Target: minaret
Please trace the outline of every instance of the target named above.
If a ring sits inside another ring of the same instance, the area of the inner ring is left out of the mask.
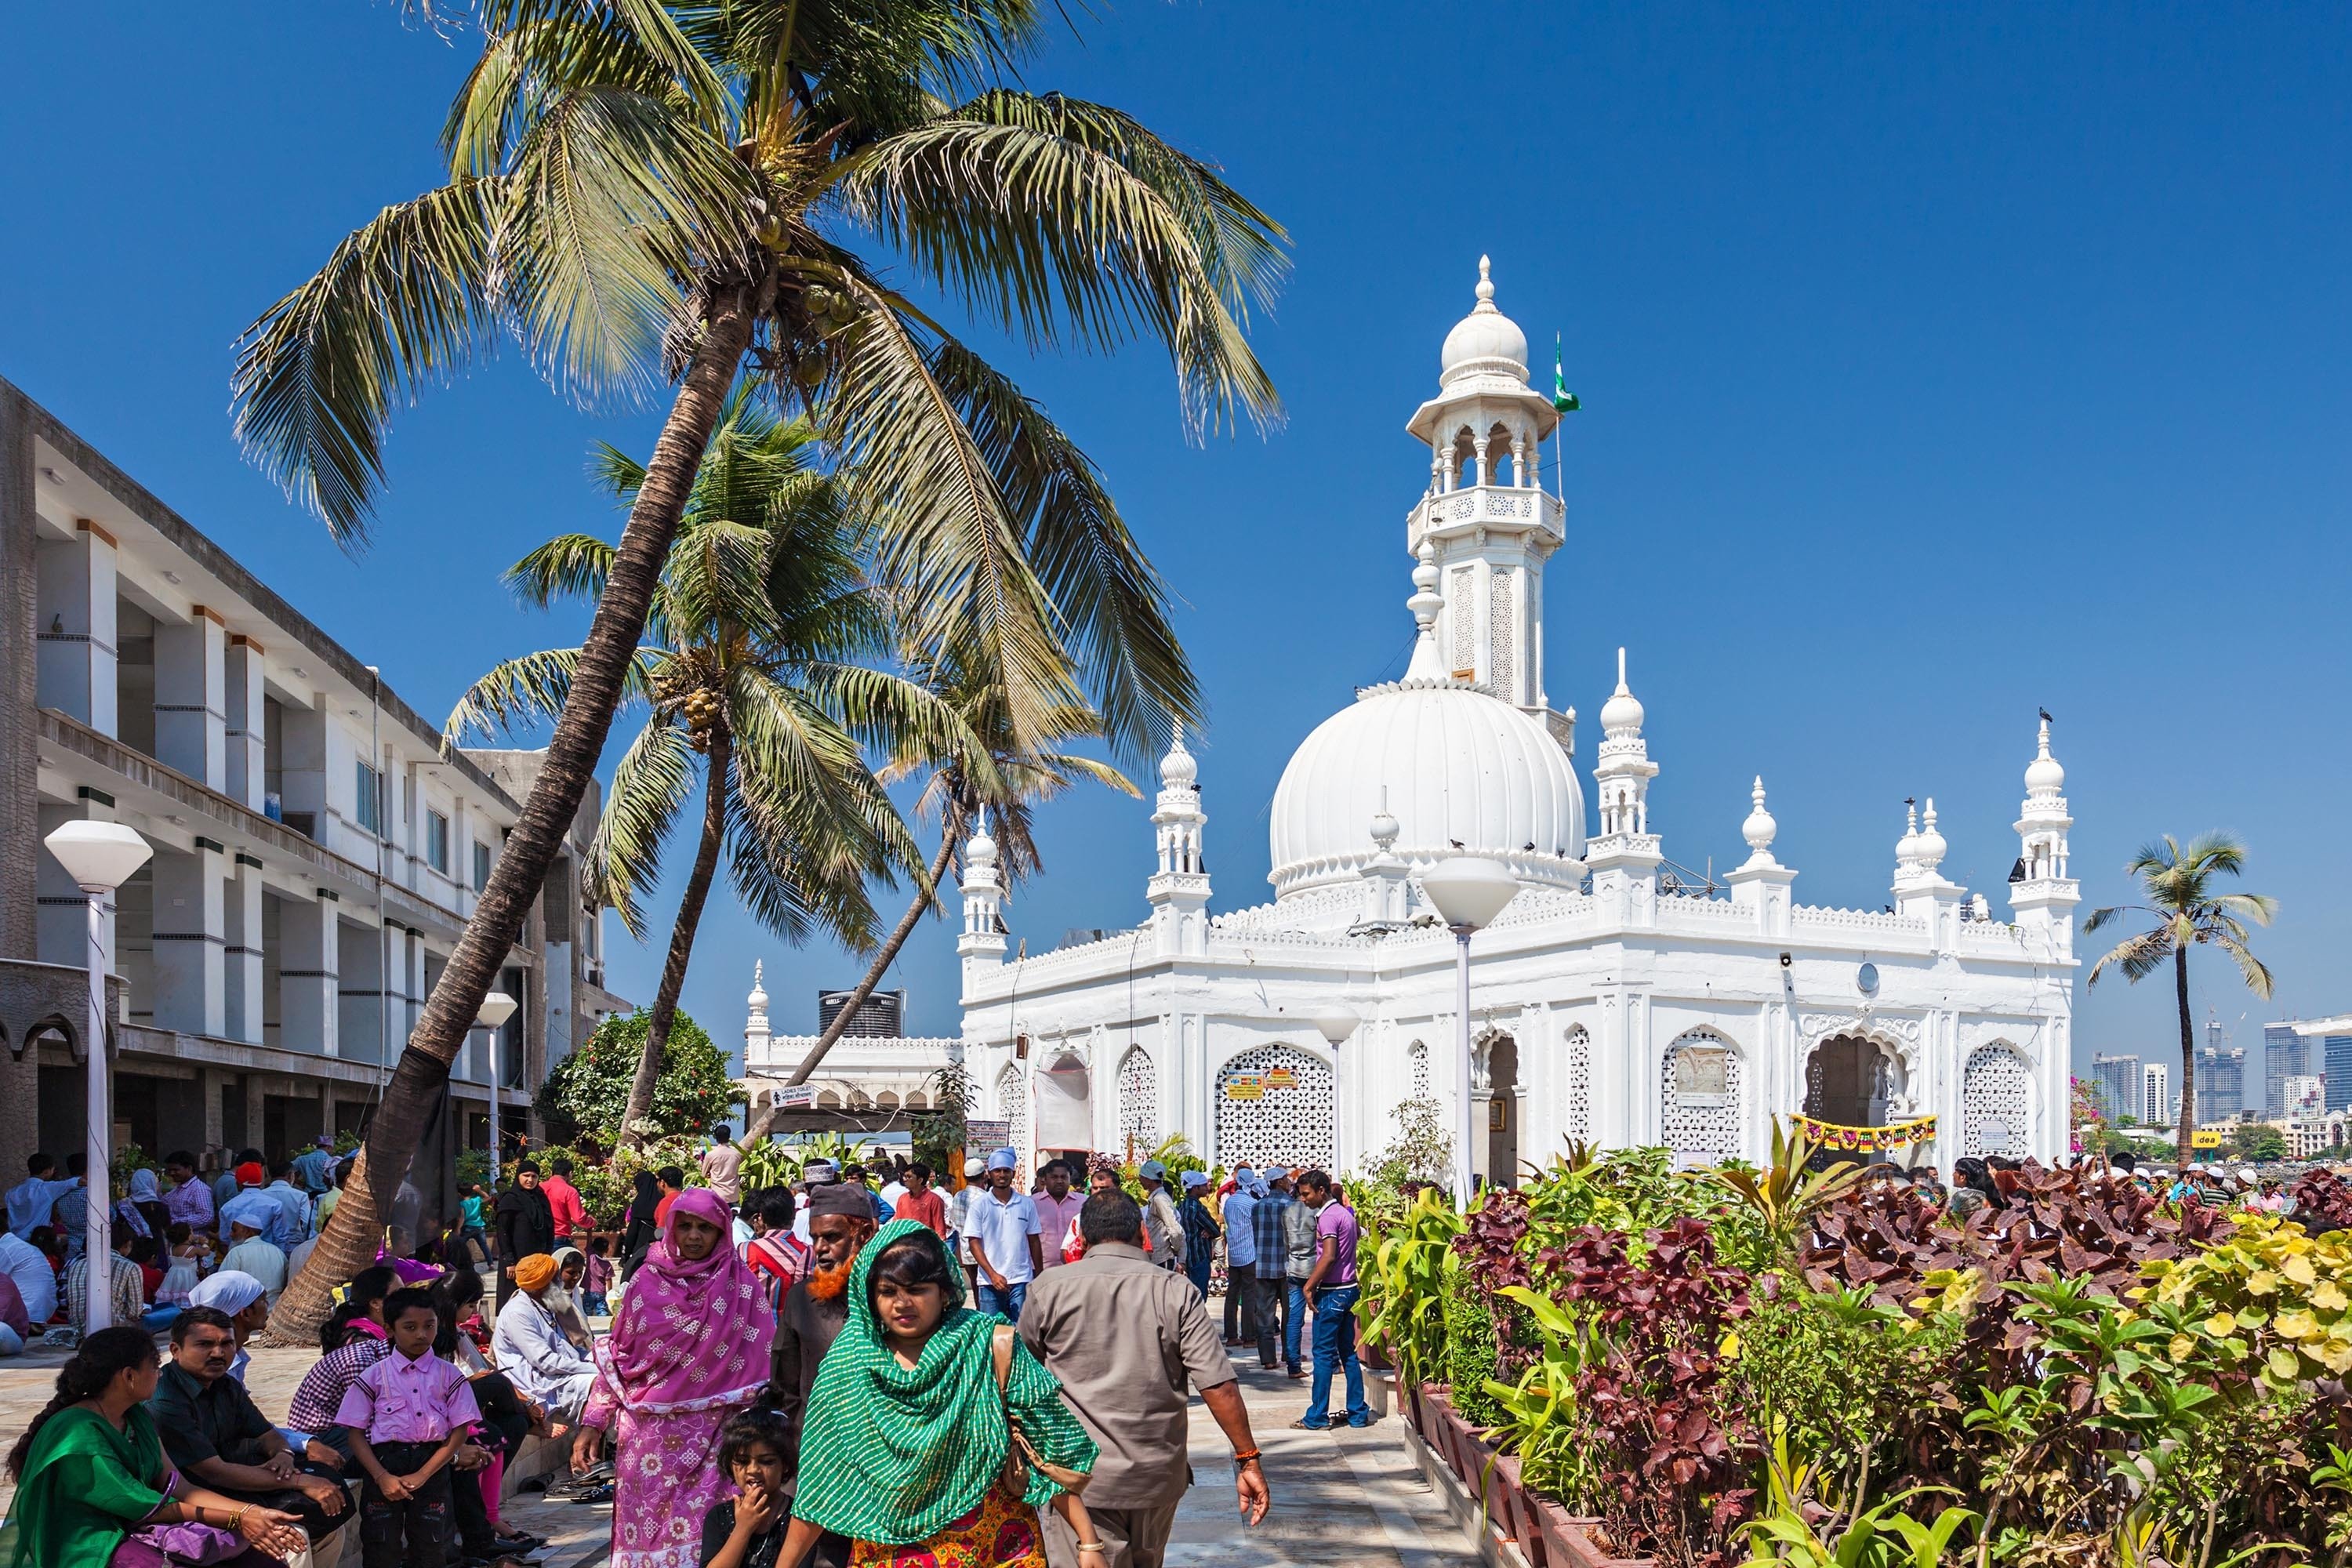
[[[1546,562],[1563,542],[1564,506],[1540,485],[1540,446],[1560,419],[1549,398],[1528,385],[1526,338],[1520,329],[1496,308],[1488,259],[1482,256],[1474,309],[1449,333],[1442,350],[1439,394],[1416,410],[1407,428],[1432,449],[1429,488],[1409,516],[1406,549],[1417,554],[1433,545],[1442,602],[1436,632],[1442,674],[1475,680],[1544,721],[1564,747],[1572,747],[1572,715],[1550,711],[1543,680],[1542,583]]]
[[[1759,774],[1751,791],[1751,810],[1742,825],[1742,835],[1751,852],[1746,862],[1725,876],[1735,905],[1757,910],[1759,935],[1787,936],[1790,923],[1791,886],[1798,872],[1779,863],[1770,851],[1778,825],[1766,807],[1766,790]]]
[[[2080,901],[2079,883],[2069,876],[2067,831],[2073,825],[2063,790],[2066,773],[2052,755],[2050,742],[2051,720],[2045,711],[2041,718],[2036,757],[2024,771],[2026,795],[2014,828],[2021,837],[2021,856],[2011,875],[2010,901],[2017,924],[2047,930],[2060,954],[2072,954],[2072,910]]]
[[[1625,649],[1618,649],[1618,683],[1600,713],[1605,737],[1598,748],[1594,773],[1599,800],[1599,827],[1588,845],[1585,863],[1591,873],[1594,896],[1621,901],[1625,922],[1647,925],[1655,892],[1655,874],[1662,858],[1658,837],[1649,830],[1646,819],[1646,791],[1660,767],[1649,759],[1641,731],[1646,712],[1627,682]]]
[[[1158,868],[1146,885],[1156,952],[1163,956],[1197,955],[1206,952],[1206,910],[1211,890],[1203,853],[1205,816],[1200,803],[1197,761],[1186,747],[1181,721],[1174,725],[1171,745],[1159,767],[1162,783],[1152,818],[1157,840]]]
[[[746,1070],[750,1071],[767,1065],[770,1048],[771,1030],[767,1009],[770,999],[762,985],[763,963],[755,960],[754,984],[747,996],[747,1020],[744,1036],[744,1062]]]
[[[975,830],[964,847],[964,876],[961,886],[964,898],[963,926],[958,943],[966,991],[979,975],[1001,964],[1007,943],[1001,915],[1002,889],[997,872],[998,847],[986,830],[986,807],[982,806]]]

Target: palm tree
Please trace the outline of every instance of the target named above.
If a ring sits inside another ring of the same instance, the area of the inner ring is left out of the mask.
[[[956,750],[957,719],[919,685],[856,662],[887,651],[885,616],[863,575],[863,531],[840,478],[810,468],[813,437],[804,422],[782,423],[738,386],[708,449],[654,598],[631,689],[646,699],[647,721],[617,764],[587,866],[587,890],[640,940],[647,933],[642,895],[659,877],[663,847],[692,792],[693,758],[703,758],[703,817],[620,1135],[625,1147],[640,1144],[696,934],[724,848],[735,893],[772,931],[796,942],[816,928],[854,948],[870,947],[875,919],[866,879],[919,864],[920,854],[863,757],[858,732],[898,746],[916,733]],[[468,689],[444,726],[448,742],[558,714],[580,651],[556,648],[505,661]],[[612,546],[576,533],[540,546],[507,574],[528,604],[597,595],[611,571]],[[642,484],[643,468],[607,446],[596,463],[605,485],[625,500]]]
[[[1032,347],[1114,347],[1133,334],[1157,337],[1171,354],[1188,432],[1276,416],[1277,399],[1243,336],[1249,308],[1268,302],[1283,268],[1281,228],[1215,174],[1114,109],[1008,87],[1052,15],[1035,0],[735,0],[725,7],[617,0],[479,0],[483,47],[442,128],[447,183],[382,211],[247,330],[235,377],[236,434],[247,452],[352,548],[363,541],[384,476],[383,440],[393,408],[513,339],[562,395],[583,403],[649,398],[671,382],[668,410],[567,683],[544,765],[383,1098],[356,1174],[306,1270],[281,1300],[276,1332],[302,1338],[328,1310],[327,1286],[366,1264],[439,1089],[577,809],[634,668],[636,645],[705,447],[747,355],[781,404],[808,411],[836,458],[856,466],[878,521],[877,567],[908,609],[907,635],[930,649],[973,638],[1003,680],[1013,728],[1025,740],[1076,695],[1093,701],[1115,746],[1139,753],[1171,716],[1192,716],[1198,693],[1167,617],[1166,595],[1090,465],[1041,409],[853,247],[878,245],[920,286]]]
[[[788,1086],[806,1082],[880,982],[927,910],[938,906],[938,892],[968,828],[984,808],[994,810],[989,823],[1005,886],[1042,868],[1033,829],[1034,806],[1079,782],[1090,780],[1136,797],[1140,792],[1120,772],[1098,760],[1060,747],[1102,734],[1101,720],[1084,705],[1069,704],[1050,716],[1045,729],[1054,746],[1015,746],[1003,689],[983,678],[970,662],[952,661],[932,676],[933,688],[964,722],[963,733],[982,737],[986,749],[975,755],[969,748],[923,755],[916,749],[920,736],[911,729],[889,773],[899,778],[928,766],[929,773],[917,808],[925,815],[936,812],[941,822],[940,845],[914,897],[874,955],[865,974],[786,1081]],[[778,1110],[772,1101],[751,1116],[743,1137],[747,1145],[765,1137]]]
[[[2246,850],[2236,839],[2219,832],[2200,837],[2184,848],[2171,836],[2138,850],[2125,869],[2140,879],[2145,903],[2096,909],[2084,921],[2085,933],[2099,931],[2129,912],[2147,913],[2158,922],[2152,929],[2122,942],[2094,963],[2087,979],[2092,986],[2111,963],[2133,984],[2154,973],[2169,958],[2173,967],[2183,1058],[2177,1141],[2177,1161],[2184,1169],[2191,1160],[2191,1137],[2195,1127],[2194,1027],[2189,998],[2188,952],[2194,944],[2216,944],[2236,963],[2247,986],[2266,1000],[2273,992],[2273,975],[2250,950],[2246,921],[2267,926],[2278,910],[2276,900],[2259,894],[2216,891],[2211,885],[2218,877],[2242,875]]]

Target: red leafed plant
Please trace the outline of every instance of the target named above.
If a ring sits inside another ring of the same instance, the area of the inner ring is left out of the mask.
[[[1695,1217],[1647,1232],[1643,1258],[1633,1261],[1626,1237],[1594,1225],[1580,1228],[1553,1256],[1555,1293],[1590,1314],[1594,1349],[1577,1379],[1579,1421],[1601,1483],[1603,1521],[1611,1547],[1621,1555],[1646,1554],[1685,1568],[1720,1568],[1751,1508],[1759,1446],[1753,1426],[1727,1402],[1726,1352],[1736,1324],[1749,1312],[1748,1275],[1718,1262],[1707,1225]]]
[[[2320,1168],[2308,1172],[2289,1188],[2289,1194],[2300,1210],[2317,1215],[2338,1226],[2352,1226],[2352,1184],[2327,1169]]]

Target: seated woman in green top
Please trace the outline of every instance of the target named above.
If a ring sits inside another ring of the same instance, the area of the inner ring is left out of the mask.
[[[0,1561],[11,1568],[163,1568],[201,1556],[219,1568],[266,1568],[306,1542],[296,1516],[235,1501],[190,1484],[169,1466],[143,1404],[156,1390],[160,1360],[150,1333],[136,1326],[118,1326],[91,1333],[58,1374],[56,1394],[7,1455],[6,1468],[18,1484],[12,1509],[0,1532]]]

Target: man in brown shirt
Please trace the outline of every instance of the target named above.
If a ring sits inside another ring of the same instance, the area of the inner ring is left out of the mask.
[[[1064,1398],[1100,1448],[1084,1499],[1104,1552],[1080,1555],[1074,1533],[1054,1514],[1041,1521],[1051,1568],[1160,1568],[1178,1503],[1193,1479],[1187,1460],[1188,1384],[1196,1387],[1235,1452],[1237,1505],[1252,1525],[1263,1520],[1270,1497],[1232,1363],[1202,1301],[1184,1276],[1158,1268],[1141,1247],[1142,1215],[1133,1199],[1116,1190],[1088,1198],[1077,1218],[1086,1250],[1081,1261],[1047,1271],[1031,1285],[1018,1331],[1035,1355],[1062,1382]]]

